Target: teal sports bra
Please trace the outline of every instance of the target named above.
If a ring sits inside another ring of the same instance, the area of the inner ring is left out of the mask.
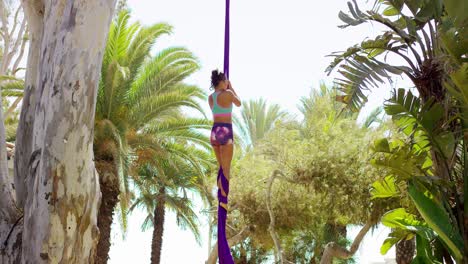
[[[231,116],[233,107],[231,103],[231,106],[226,108],[225,107],[221,107],[217,102],[217,97],[219,93],[220,92],[214,92],[212,95],[213,102],[213,106],[212,111],[214,117],[221,116]]]

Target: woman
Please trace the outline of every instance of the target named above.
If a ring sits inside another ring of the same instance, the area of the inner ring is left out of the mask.
[[[211,78],[211,84],[215,91],[209,97],[209,105],[212,110],[214,123],[211,133],[211,143],[215,153],[218,162],[227,181],[229,181],[230,177],[230,169],[233,152],[233,140],[232,117],[232,105],[241,106],[241,102],[239,98],[224,74],[224,73],[213,70]],[[223,196],[226,197],[227,195],[226,191],[221,183],[221,179],[219,176],[218,181],[218,186]],[[219,204],[227,210],[227,204],[222,202]]]

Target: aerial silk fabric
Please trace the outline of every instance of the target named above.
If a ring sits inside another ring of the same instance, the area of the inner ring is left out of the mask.
[[[227,195],[229,194],[229,183],[225,176],[221,167],[220,166],[218,173],[217,182],[221,181],[222,187],[226,195],[226,197],[222,195],[221,191],[218,187],[218,198],[219,202],[218,205],[218,248],[219,264],[234,264],[233,258],[230,251],[230,248],[227,241],[226,232],[226,228],[227,212],[225,208],[221,206],[221,202],[227,205],[228,203],[228,199]]]
[[[224,57],[224,72],[227,78],[229,79],[229,58],[230,52],[229,54],[230,46],[230,0],[226,0],[226,6],[225,25],[225,38]]]
[[[226,232],[227,210],[221,206],[221,203],[228,204],[229,182],[226,178],[220,165],[218,173],[217,182],[221,182],[221,185],[227,197],[222,196],[221,190],[218,185],[218,248],[219,264],[234,264],[233,258],[231,254],[229,246],[227,241]],[[230,0],[226,0],[225,32],[224,67],[224,73],[229,80],[229,60],[230,28]]]

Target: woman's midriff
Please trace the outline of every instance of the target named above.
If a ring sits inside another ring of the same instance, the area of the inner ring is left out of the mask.
[[[230,116],[217,116],[213,118],[214,123],[232,123],[232,117]]]

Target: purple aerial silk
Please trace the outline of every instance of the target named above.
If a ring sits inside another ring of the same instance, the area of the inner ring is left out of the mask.
[[[229,61],[230,39],[230,0],[226,0],[226,6],[225,25],[225,38],[224,57],[224,72],[227,78],[229,79]]]
[[[225,176],[221,167],[221,165],[218,172],[217,182],[221,181],[221,185],[227,197],[222,196],[221,190],[218,185],[218,248],[219,264],[234,264],[233,258],[231,254],[226,235],[226,229],[227,211],[220,203],[228,204],[229,183]],[[225,39],[224,62],[224,73],[229,80],[229,52],[230,18],[229,14],[230,4],[230,0],[226,0],[225,32]]]
[[[217,183],[221,178],[221,184],[224,191],[226,195],[226,197],[222,195],[221,191],[218,187],[218,198],[219,202],[218,207],[218,246],[219,264],[234,264],[233,258],[230,251],[230,248],[227,241],[226,232],[226,228],[227,212],[225,208],[221,206],[221,202],[227,205],[228,201],[227,195],[229,194],[229,183],[224,174],[221,166],[218,172]]]

